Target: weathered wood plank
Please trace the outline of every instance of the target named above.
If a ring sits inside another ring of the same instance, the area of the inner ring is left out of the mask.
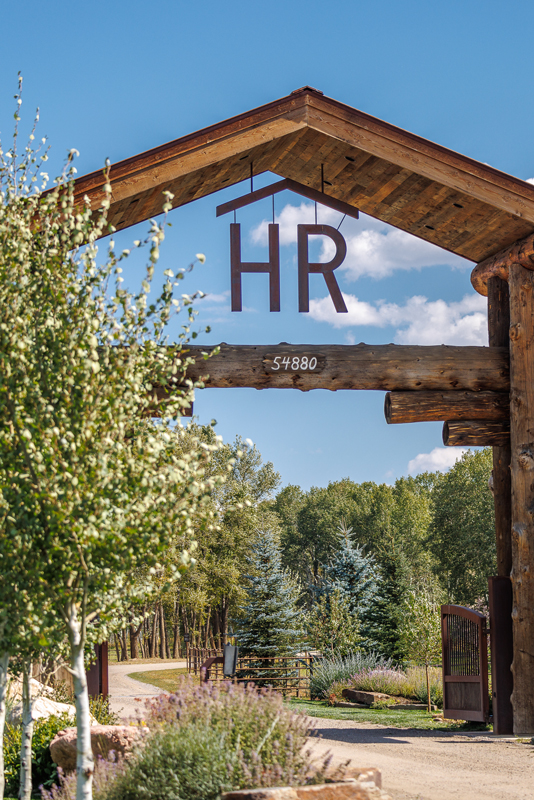
[[[510,436],[510,426],[508,421],[458,420],[449,420],[444,423],[443,432],[443,443],[447,446],[461,446],[465,447],[476,446],[486,446],[505,445]]]
[[[434,346],[369,345],[361,344],[352,346],[338,345],[230,345],[222,343],[220,347],[220,354],[204,361],[200,353],[210,351],[209,347],[190,346],[187,350],[197,362],[188,368],[187,377],[193,380],[208,376],[205,381],[206,387],[290,388],[305,391],[315,389],[344,390],[420,391],[427,390],[454,391],[489,391],[507,392],[509,388],[509,374],[508,355],[505,348]],[[322,360],[323,368],[309,369],[314,358]],[[276,356],[280,359],[278,370],[273,370],[269,365]]]
[[[384,410],[386,421],[390,424],[396,424],[425,421],[445,421],[451,419],[509,420],[509,394],[504,392],[468,392],[452,391],[448,392],[434,391],[419,391],[417,392],[390,392],[386,394]]]
[[[513,640],[513,664],[514,686],[512,698],[515,734],[534,733],[534,297],[534,272],[519,265],[512,265],[509,276],[510,303],[511,433],[512,517],[512,536]]]

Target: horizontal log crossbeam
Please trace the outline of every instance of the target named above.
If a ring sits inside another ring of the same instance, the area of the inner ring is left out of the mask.
[[[204,356],[211,348],[190,345],[180,356],[188,355],[196,360],[187,367],[186,378],[209,388],[289,388],[307,391],[315,389],[340,390],[386,390],[385,413],[387,422],[393,424],[426,421],[445,421],[443,440],[446,445],[481,446],[506,444],[509,438],[509,357],[507,348],[379,345],[252,345],[228,345],[224,343],[219,346],[220,352],[205,361]],[[157,398],[162,399],[173,387],[153,387]]]
[[[443,443],[447,446],[506,446],[510,441],[510,423],[509,419],[505,421],[471,420],[453,420],[445,422],[443,428]]]
[[[388,424],[393,424],[428,421],[468,420],[504,421],[508,420],[510,415],[510,407],[509,394],[505,392],[493,392],[489,391],[471,392],[452,391],[446,392],[433,391],[433,392],[420,391],[416,392],[390,392],[386,394],[384,412]]]
[[[186,352],[197,361],[187,369],[187,378],[196,381],[203,379],[206,388],[289,388],[307,391],[315,389],[342,390],[367,390],[413,392],[431,391],[509,392],[509,354],[506,348],[435,346],[371,345],[291,345],[283,343],[276,345],[230,345],[222,343],[219,354],[205,361],[202,356],[210,347],[190,346]]]

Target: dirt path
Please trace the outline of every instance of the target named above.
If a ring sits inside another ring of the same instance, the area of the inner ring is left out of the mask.
[[[125,719],[134,716],[138,713],[143,714],[144,702],[147,698],[154,697],[164,691],[159,688],[128,677],[129,673],[178,668],[183,668],[187,665],[183,659],[174,661],[161,661],[157,663],[141,663],[129,662],[109,665],[109,691],[110,703],[112,710],[120,714],[121,718]]]
[[[408,730],[339,720],[315,719],[316,728],[323,741],[314,745],[314,752],[323,753],[330,750],[336,763],[350,758],[355,767],[378,767],[382,772],[383,788],[396,800],[534,800],[534,746],[513,741],[495,740],[489,734],[473,733],[458,734],[445,732]]]

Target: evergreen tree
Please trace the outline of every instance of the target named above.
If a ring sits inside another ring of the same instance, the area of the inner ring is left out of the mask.
[[[280,548],[276,535],[271,529],[260,530],[251,550],[249,561],[249,573],[246,577],[248,582],[246,596],[237,625],[240,651],[245,655],[253,655],[261,657],[273,657],[293,654],[303,646],[303,625],[302,612],[296,607],[299,593],[297,584],[289,572],[282,567]]]
[[[372,609],[380,597],[379,583],[380,577],[372,556],[365,555],[363,548],[351,542],[352,528],[347,528],[343,522],[339,528],[342,539],[341,544],[336,555],[329,565],[323,565],[323,575],[321,580],[315,588],[316,602],[320,602],[322,597],[326,595],[327,601],[335,591],[348,610],[359,630],[363,642],[366,646],[375,645],[372,628]]]
[[[404,653],[399,641],[399,609],[403,602],[409,587],[409,568],[403,550],[393,551],[383,554],[380,567],[381,577],[380,594],[375,597],[367,615],[367,623],[371,633],[371,637],[380,654],[395,661],[401,661]]]

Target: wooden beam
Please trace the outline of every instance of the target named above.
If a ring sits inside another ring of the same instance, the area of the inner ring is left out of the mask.
[[[447,446],[461,446],[465,447],[478,446],[493,446],[497,445],[502,446],[509,440],[510,434],[510,426],[508,422],[500,421],[466,420],[449,420],[444,423],[443,432],[443,443]]]
[[[386,421],[390,424],[395,424],[426,421],[445,421],[451,419],[459,420],[463,419],[472,420],[509,420],[509,394],[502,392],[468,392],[452,391],[446,392],[436,391],[430,392],[418,391],[416,392],[390,392],[386,394],[384,410]]]
[[[216,207],[216,216],[218,217],[261,200],[285,190],[291,191],[355,219],[359,219],[359,213],[357,208],[343,201],[291,179],[284,179],[273,184],[251,192],[221,205]]]
[[[488,281],[493,277],[500,278],[507,281],[509,276],[509,270],[512,265],[519,265],[529,270],[534,270],[534,234],[529,235],[476,265],[471,274],[471,282],[476,291],[484,296],[488,296]]]
[[[345,389],[393,391],[488,391],[507,392],[509,388],[508,355],[505,348],[433,346],[370,345],[291,345],[282,343],[278,345],[230,345],[223,343],[220,347],[220,354],[205,361],[200,355],[211,347],[189,346],[187,351],[197,361],[187,369],[187,378],[197,381],[206,377],[205,386],[215,388],[225,387],[284,388],[306,391],[317,389],[341,390]]]
[[[511,435],[512,517],[512,533],[513,645],[513,667],[514,685],[512,698],[515,735],[534,733],[534,297],[534,271],[515,264],[510,270],[509,280],[510,298]]]
[[[357,146],[374,155],[415,171],[419,174],[445,185],[462,191],[490,205],[534,221],[534,192],[526,181],[509,176],[491,167],[430,142],[326,97],[309,96],[308,126]]]

